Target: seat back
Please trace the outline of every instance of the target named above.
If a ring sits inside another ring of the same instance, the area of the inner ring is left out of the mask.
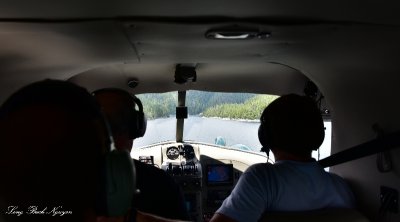
[[[366,217],[356,210],[354,209],[334,208],[336,209],[324,209],[311,211],[291,212],[265,212],[259,221],[262,222],[305,222],[348,222],[370,222]]]

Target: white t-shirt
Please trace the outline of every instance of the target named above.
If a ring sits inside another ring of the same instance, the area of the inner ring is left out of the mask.
[[[350,189],[342,178],[334,174],[326,172],[317,162],[312,162],[278,161],[274,164],[263,163],[250,166],[243,174],[229,197],[227,197],[217,212],[232,218],[238,221],[257,221],[265,211],[305,211],[326,208],[353,208],[355,204],[354,197]]]

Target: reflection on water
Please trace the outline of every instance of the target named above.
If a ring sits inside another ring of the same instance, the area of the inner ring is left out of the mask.
[[[225,140],[226,146],[232,146],[239,148],[246,149],[246,147],[253,151],[259,151],[261,147],[257,136],[258,132],[259,122],[252,122],[240,121],[226,120],[214,118],[206,118],[194,116],[191,116],[185,120],[184,131],[184,135],[183,137],[185,141],[192,140],[198,142],[202,142],[214,144],[217,139],[220,143],[222,138]],[[170,118],[166,118],[151,120],[148,121],[146,134],[143,138],[139,138],[134,141],[134,148],[140,147],[163,141],[171,140],[175,140],[176,132],[176,119],[172,117]],[[320,149],[320,157],[321,159],[330,155],[331,137],[331,126],[330,122],[325,122],[326,132],[325,140]],[[318,159],[318,152],[314,151],[313,154],[314,158]]]

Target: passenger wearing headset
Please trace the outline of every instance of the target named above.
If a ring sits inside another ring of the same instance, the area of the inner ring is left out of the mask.
[[[261,123],[259,130],[259,139],[264,151],[268,154],[270,149],[273,153],[276,160],[275,164],[263,163],[250,166],[241,177],[230,196],[226,198],[221,207],[216,212],[211,221],[215,222],[222,221],[257,221],[265,213],[276,211],[306,211],[327,208],[354,208],[354,196],[344,180],[338,176],[327,172],[311,157],[312,150],[317,150],[324,140],[324,126],[320,112],[313,100],[307,97],[291,94],[282,96],[274,101],[264,110],[260,119]]]
[[[135,191],[135,168],[128,152],[115,149],[110,131],[98,105],[93,98],[86,90],[71,83],[55,80],[45,80],[28,85],[14,93],[0,108],[0,222],[18,222],[22,221],[37,222],[88,222],[159,221],[159,217],[139,211],[132,211],[132,201]]]
[[[131,203],[135,188],[135,175],[134,166],[127,152],[120,151],[113,149],[113,141],[98,105],[93,98],[86,90],[71,83],[53,80],[45,80],[24,87],[12,95],[0,108],[0,173],[1,177],[0,190],[0,221],[16,221],[82,221],[93,222],[101,217],[105,221],[123,221],[131,208]]]
[[[189,217],[184,204],[183,194],[178,186],[171,177],[162,170],[150,165],[134,160],[136,168],[137,187],[140,192],[135,196],[134,207],[139,210],[167,218],[187,220]],[[93,93],[96,99],[101,106],[110,124],[117,149],[131,152],[134,139],[141,137],[145,134],[146,128],[146,120],[141,102],[138,98],[121,89],[111,88],[97,90]]]

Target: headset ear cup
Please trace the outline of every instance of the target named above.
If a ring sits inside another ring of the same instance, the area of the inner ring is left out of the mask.
[[[143,111],[143,106],[140,100],[136,96],[132,96],[135,105],[136,104],[137,105],[139,110],[135,110],[135,107],[133,107],[134,110],[132,116],[133,114],[133,118],[132,118],[134,123],[130,124],[132,125],[131,132],[131,138],[134,139],[141,137],[143,137],[146,131],[147,125],[147,121],[145,117],[145,115]]]
[[[263,147],[262,147],[261,151],[267,153],[268,156],[269,154],[270,149],[269,146],[267,137],[266,133],[267,135],[266,129],[265,131],[265,126],[262,124],[260,124],[258,131],[258,135],[259,141]]]
[[[136,171],[134,163],[130,156],[128,152],[124,150],[114,150],[106,155],[105,166],[105,180],[106,188],[105,192],[106,200],[106,216],[123,216],[127,214],[132,205],[132,201],[136,190]]]
[[[138,138],[138,132],[140,128],[139,125],[138,119],[139,119],[138,115],[138,111],[134,110],[131,114],[129,125],[129,135],[131,139],[135,139]]]
[[[141,111],[139,121],[140,125],[140,129],[139,133],[140,131],[139,137],[143,137],[145,134],[147,127],[147,120],[144,113],[142,112]]]
[[[263,125],[261,124],[258,129],[258,137],[259,141],[263,147],[264,145],[265,147],[266,142],[265,135],[264,137],[264,132]]]
[[[129,129],[130,138],[135,139],[141,137],[143,137],[146,131],[147,125],[147,121],[145,116],[143,112],[137,111],[135,110],[132,114],[132,121],[130,124],[131,127]]]

